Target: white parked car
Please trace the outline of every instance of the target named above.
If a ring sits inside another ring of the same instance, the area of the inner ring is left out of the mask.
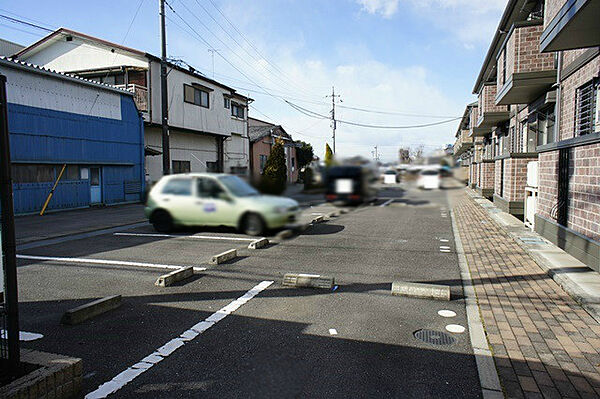
[[[417,187],[424,189],[440,189],[440,175],[438,170],[430,169],[423,169],[419,174],[417,182]]]
[[[387,170],[383,175],[383,183],[386,184],[395,184],[399,182],[398,175],[398,173],[394,170]]]

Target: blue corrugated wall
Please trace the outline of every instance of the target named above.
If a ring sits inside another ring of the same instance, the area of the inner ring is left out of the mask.
[[[121,95],[121,120],[97,117],[30,107],[8,103],[8,122],[10,134],[11,159],[13,163],[49,164],[62,165],[62,163],[101,167],[102,183],[102,203],[107,204],[141,200],[144,182],[143,165],[144,159],[143,122],[130,96]],[[47,209],[62,209],[86,206],[90,204],[90,179],[73,181],[61,180]],[[25,213],[36,212],[40,210],[53,184],[54,183],[14,183],[14,204],[16,213]],[[131,192],[132,182],[136,192],[125,194],[126,182]]]

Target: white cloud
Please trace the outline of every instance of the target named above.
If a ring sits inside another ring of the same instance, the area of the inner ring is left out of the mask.
[[[487,44],[491,41],[494,31],[498,24],[501,15],[507,4],[507,0],[402,0],[411,6],[419,16],[432,22],[437,27],[448,31],[468,49],[473,47],[473,44]]]
[[[390,18],[397,12],[399,0],[356,0],[358,4],[362,5],[362,9],[370,14],[379,14],[385,18]]]

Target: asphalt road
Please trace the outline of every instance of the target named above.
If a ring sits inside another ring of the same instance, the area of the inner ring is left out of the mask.
[[[127,398],[140,397],[476,397],[482,396],[469,337],[458,265],[445,190],[420,192],[409,186],[383,188],[375,205],[363,206],[311,228],[288,240],[276,240],[266,249],[248,251],[248,237],[226,229],[200,229],[175,232],[172,237],[156,237],[148,226],[23,250],[19,254],[49,258],[45,260],[19,259],[19,276],[22,330],[44,334],[44,338],[22,344],[26,347],[84,358],[84,394],[111,380],[120,387],[111,397]],[[65,326],[58,323],[64,311],[97,298],[117,294],[123,295],[122,307],[76,326]],[[454,300],[448,302],[390,296],[391,283],[398,280],[451,285]],[[197,335],[128,382],[117,376],[184,332]],[[281,285],[283,275],[289,272],[319,274],[335,277],[336,290],[286,288]],[[190,280],[165,288],[153,286],[157,276],[168,271],[146,266],[150,264],[205,267]],[[457,324],[467,328],[464,333],[450,334],[454,341],[451,345],[436,345],[416,339],[413,332],[424,328],[444,333],[447,324]],[[234,309],[200,335],[189,329],[233,302]],[[210,256],[231,248],[239,249],[239,258],[223,265],[209,265]],[[328,213],[335,208],[328,203],[305,208],[305,218]],[[69,262],[62,258],[99,259],[102,263]],[[441,309],[453,310],[457,316],[447,319],[437,314]],[[139,266],[114,265],[112,261],[140,262]],[[266,280],[258,291],[249,291]],[[243,301],[232,302],[246,295]]]

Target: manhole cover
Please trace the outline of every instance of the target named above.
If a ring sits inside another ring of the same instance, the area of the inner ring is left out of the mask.
[[[416,338],[428,343],[436,345],[450,345],[455,342],[455,338],[454,338],[448,334],[443,332],[425,329],[421,329],[413,333]]]

